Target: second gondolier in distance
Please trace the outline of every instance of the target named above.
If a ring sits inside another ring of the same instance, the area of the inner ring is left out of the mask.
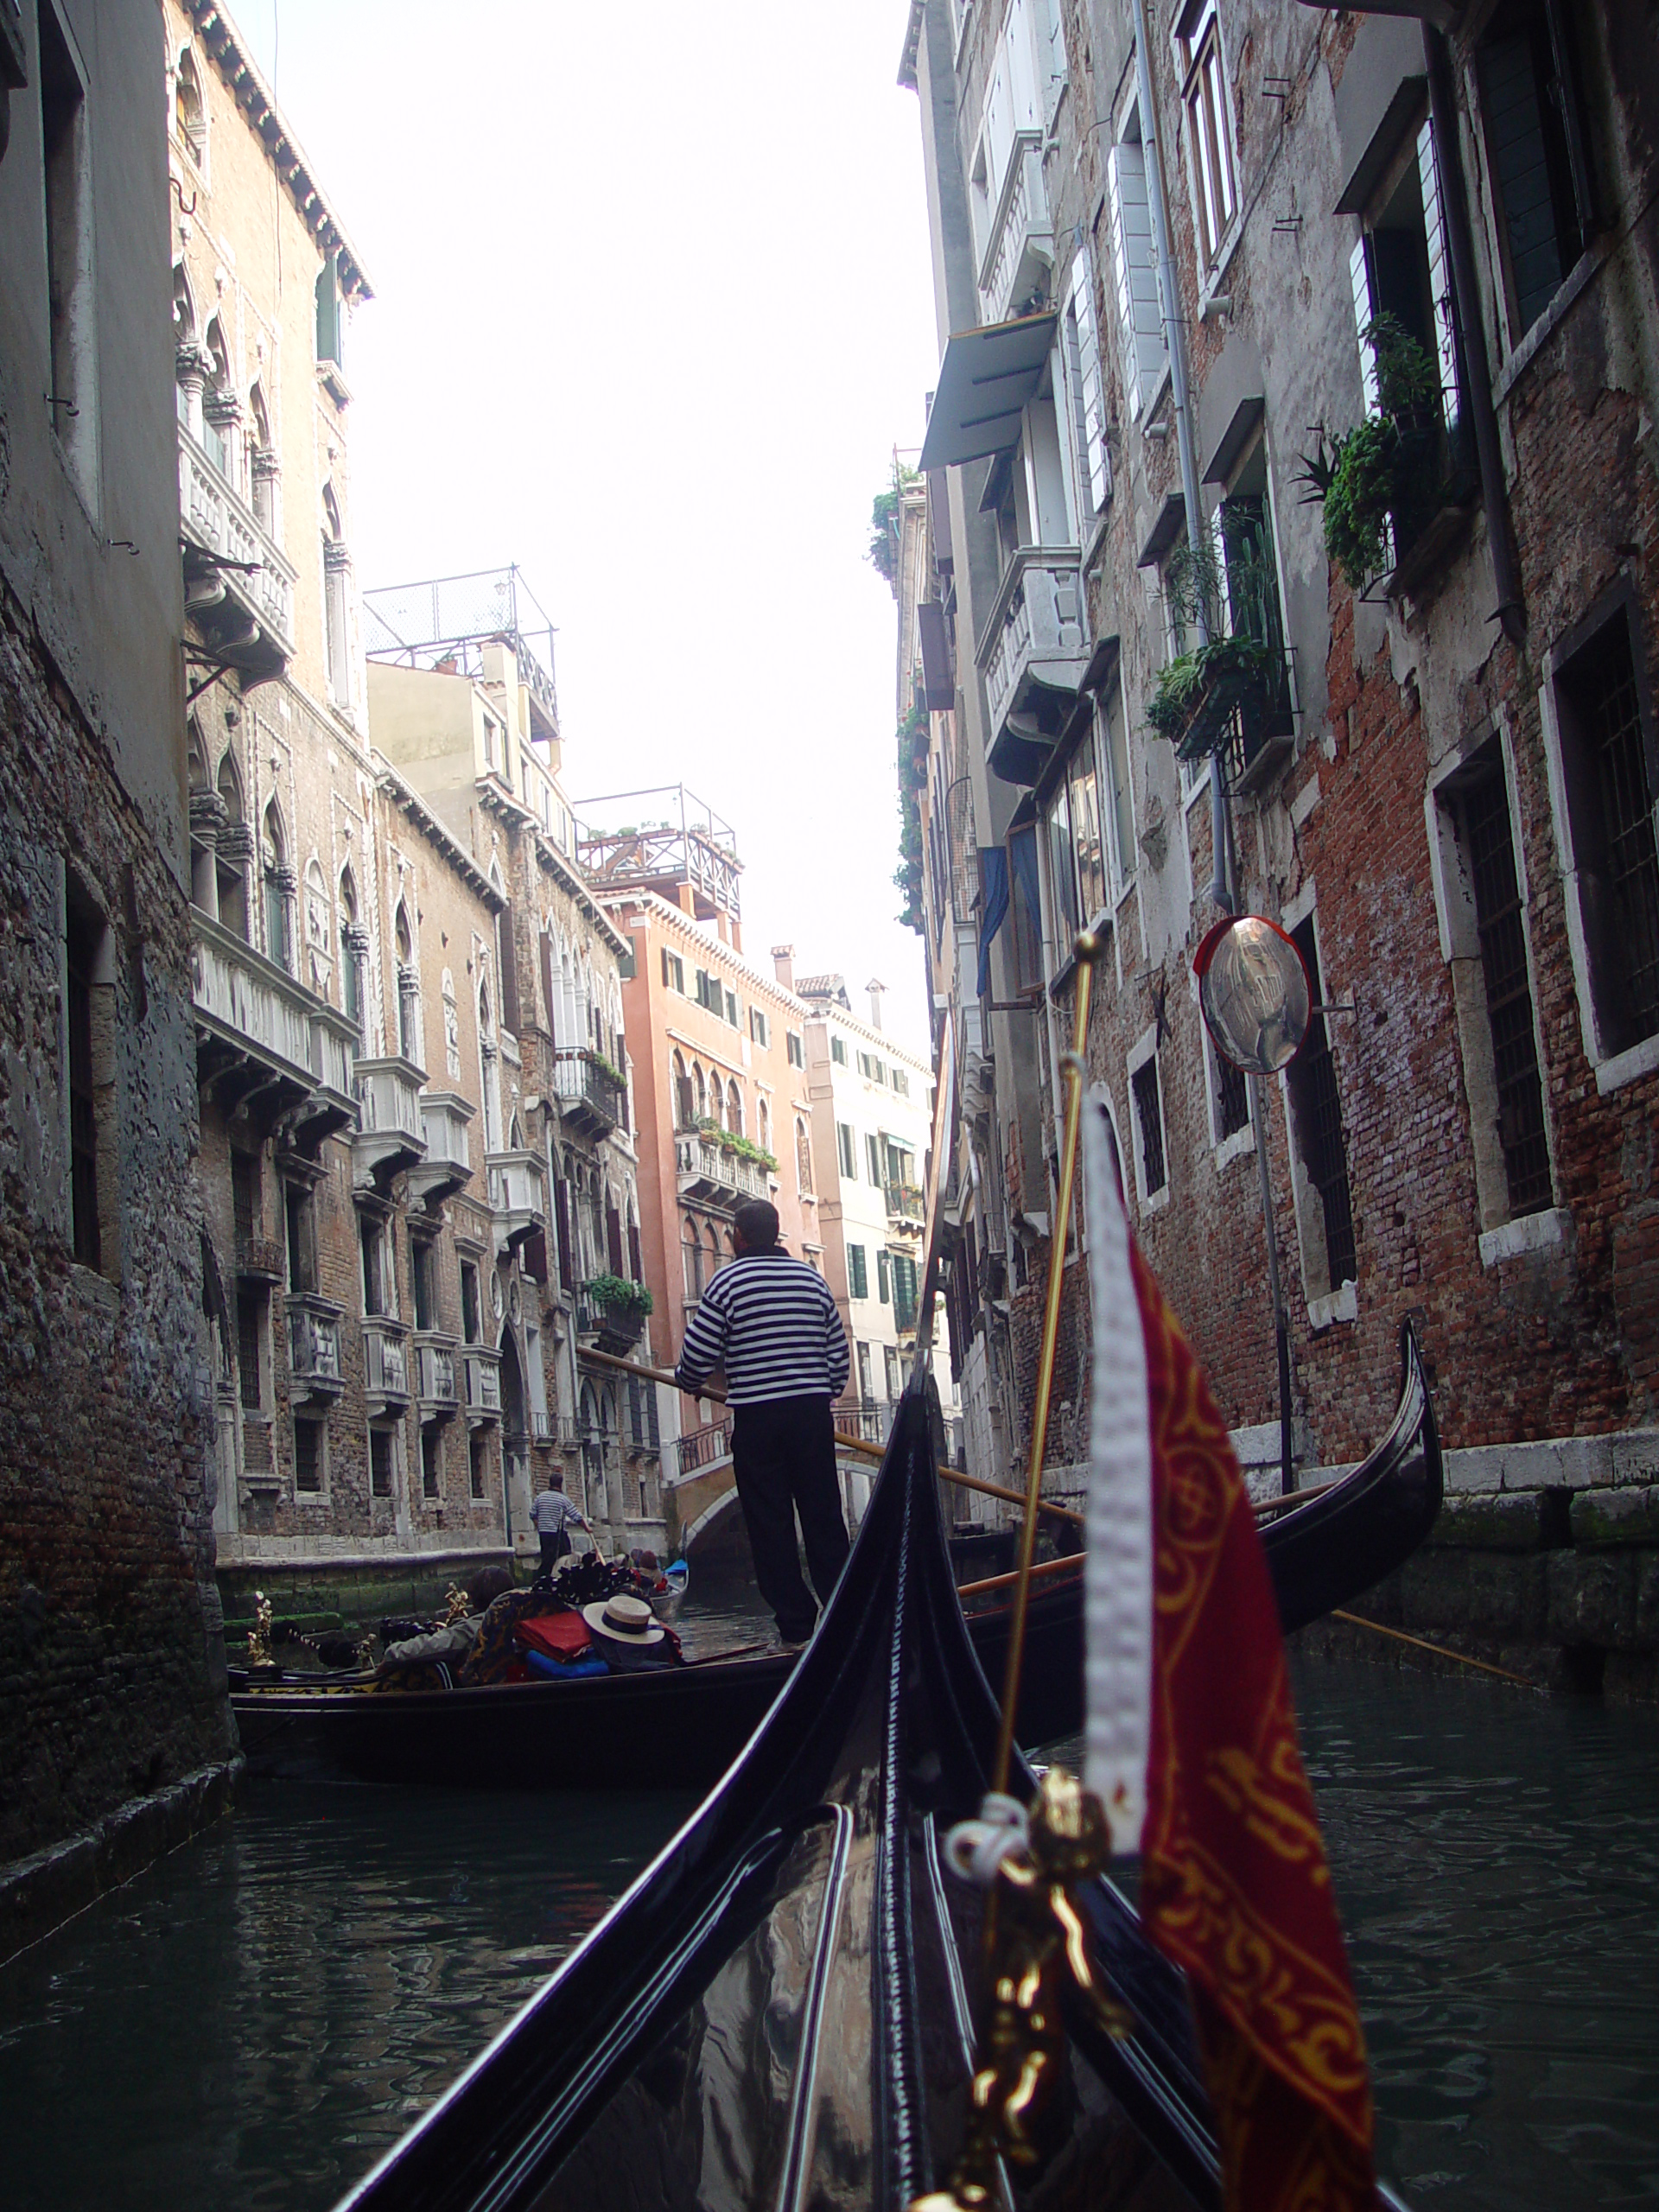
[[[787,1646],[804,1643],[815,1626],[816,1607],[800,1569],[795,1524],[798,1516],[813,1589],[826,1604],[849,1550],[836,1471],[833,1405],[846,1387],[850,1367],[847,1338],[834,1299],[821,1275],[781,1248],[777,1210],[763,1200],[739,1204],[734,1217],[734,1260],[713,1275],[686,1333],[675,1378],[682,1391],[698,1397],[715,1367],[723,1367],[733,1413],[733,1466],[761,1594],[775,1612],[779,1639]]]

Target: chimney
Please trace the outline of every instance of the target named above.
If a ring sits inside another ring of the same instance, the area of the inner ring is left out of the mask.
[[[786,990],[794,992],[793,961],[795,950],[792,944],[783,944],[772,947],[772,954],[777,982]]]
[[[871,1026],[879,1031],[882,1027],[882,998],[887,986],[878,979],[872,979],[867,986],[869,1001]]]

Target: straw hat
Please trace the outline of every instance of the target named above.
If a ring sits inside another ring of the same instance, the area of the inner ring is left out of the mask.
[[[637,1645],[652,1645],[664,1639],[665,1631],[655,1623],[651,1608],[644,1599],[630,1594],[618,1594],[604,1601],[582,1606],[582,1618],[594,1632],[620,1643]]]

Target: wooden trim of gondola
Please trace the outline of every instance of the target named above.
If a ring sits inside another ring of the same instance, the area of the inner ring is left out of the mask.
[[[1086,1041],[1094,968],[1102,950],[1100,938],[1086,931],[1076,938],[1077,978],[1072,1048],[1063,1066],[1067,1092],[1063,1149],[1050,1245],[1048,1283],[1033,1414],[1026,1500],[998,1734],[990,1785],[993,1793],[1006,1793],[1012,1760],[1030,1588],[1034,1560],[1041,1489],[1065,1277],[1065,1254],[1078,1147]]]

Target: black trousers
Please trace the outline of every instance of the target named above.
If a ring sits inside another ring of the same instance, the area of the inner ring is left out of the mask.
[[[561,1559],[572,1549],[571,1541],[566,1529],[562,1528],[555,1532],[540,1531],[541,1573],[553,1573]]]
[[[806,1638],[815,1624],[816,1608],[800,1570],[795,1525],[798,1515],[812,1584],[819,1600],[826,1604],[850,1549],[838,1485],[831,1402],[827,1395],[816,1395],[765,1402],[735,1408],[733,1433],[734,1473],[749,1535],[758,1587],[775,1613],[780,1637],[791,1642]]]

